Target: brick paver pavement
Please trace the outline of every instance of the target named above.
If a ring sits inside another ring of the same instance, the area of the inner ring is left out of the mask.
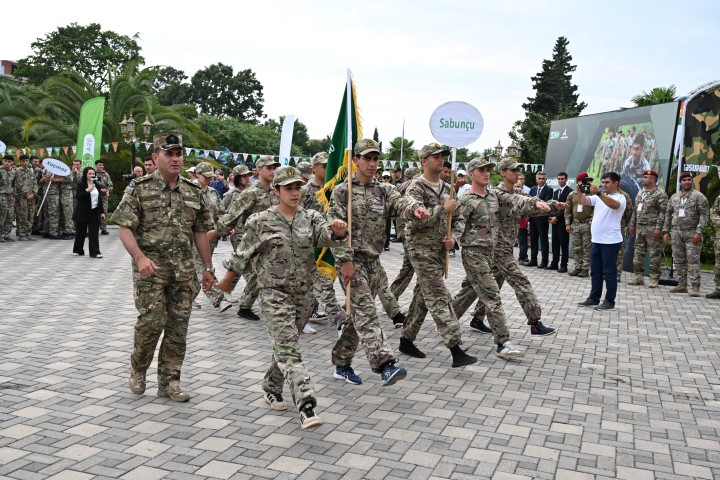
[[[117,237],[117,229],[100,238],[104,259],[71,256],[72,242],[44,240],[0,245],[2,297],[0,304],[0,479],[92,479],[397,478],[587,479],[592,478],[654,479],[720,478],[720,382],[718,378],[718,302],[667,293],[667,286],[654,290],[620,284],[616,311],[603,313],[576,306],[589,293],[589,281],[527,267],[526,271],[542,300],[545,324],[559,328],[558,336],[532,339],[511,288],[505,287],[502,295],[514,342],[528,352],[524,360],[509,362],[494,357],[491,337],[469,330],[467,314],[462,320],[464,347],[481,358],[478,364],[462,369],[450,369],[450,356],[428,318],[416,344],[429,355],[422,361],[400,355],[409,372],[407,380],[383,389],[360,352],[354,365],[366,383],[356,387],[331,378],[330,350],[337,336],[331,325],[318,325],[318,335],[302,335],[302,348],[319,395],[319,411],[326,424],[312,431],[302,431],[296,411],[271,412],[260,396],[260,384],[269,360],[269,342],[264,325],[239,319],[232,310],[220,315],[200,296],[201,309],[193,312],[182,384],[193,394],[190,403],[178,404],[155,396],[155,363],[148,373],[148,392],[140,397],[128,392],[127,382],[135,313],[132,300],[129,259]],[[402,248],[396,243],[382,258],[391,281],[401,265]],[[460,257],[451,260],[450,291],[457,291],[463,274]],[[385,314],[379,316],[395,349],[400,337]],[[229,241],[216,253],[216,266],[229,252]],[[703,293],[710,291],[711,277],[703,276]],[[406,310],[413,283],[400,300]]]

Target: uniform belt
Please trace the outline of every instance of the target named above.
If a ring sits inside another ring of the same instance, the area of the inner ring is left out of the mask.
[[[589,219],[583,219],[581,220],[577,219],[573,219],[573,223],[581,223],[579,224],[591,223],[592,219],[588,218]]]

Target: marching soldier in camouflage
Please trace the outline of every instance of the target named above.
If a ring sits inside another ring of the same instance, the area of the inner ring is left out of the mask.
[[[335,367],[334,378],[358,385],[363,381],[353,370],[351,364],[359,343],[363,347],[372,371],[380,374],[382,385],[391,385],[407,375],[404,367],[395,365],[397,360],[378,321],[374,298],[382,287],[387,285],[387,276],[379,260],[386,239],[385,232],[386,218],[396,212],[400,215],[411,215],[421,217],[428,212],[406,197],[401,197],[390,184],[376,182],[375,178],[380,152],[378,143],[368,139],[361,139],[354,147],[353,161],[357,168],[352,178],[352,245],[341,248],[333,248],[332,252],[339,269],[341,283],[346,286],[350,281],[351,289],[350,296],[351,314],[332,351],[332,362]],[[346,181],[334,188],[328,212],[328,219],[346,221],[349,215],[348,206],[349,187]]]
[[[590,252],[592,244],[591,233],[591,225],[594,207],[580,204],[578,198],[580,186],[585,182],[591,182],[593,178],[589,178],[587,172],[581,172],[576,177],[576,189],[568,195],[566,203],[565,213],[566,231],[572,234],[573,242],[573,250],[574,268],[569,274],[570,276],[589,277],[590,263]]]
[[[96,176],[97,180],[96,185],[101,195],[100,197],[103,205],[103,211],[108,212],[108,200],[113,188],[113,183],[108,172],[105,171],[105,165],[104,160],[101,159],[96,161]],[[101,235],[108,235],[109,233],[107,230],[106,219],[102,219],[100,223]]]
[[[18,241],[35,241],[30,236],[32,228],[34,213],[34,205],[38,187],[35,172],[29,168],[29,157],[26,155],[20,155],[20,166],[15,173],[15,194],[16,198],[17,226]]]
[[[226,214],[220,217],[214,230],[208,233],[209,241],[217,241],[220,237],[229,235],[231,230],[239,225],[243,226],[252,214],[265,211],[273,205],[277,205],[278,200],[272,188],[272,182],[275,170],[281,164],[272,156],[260,156],[256,164],[259,174],[259,180],[249,186],[230,206]],[[261,318],[251,309],[258,296],[257,277],[255,269],[251,268],[244,272],[246,283],[245,289],[239,303],[238,316],[250,320],[257,321]]]
[[[32,225],[32,235],[39,235],[42,233],[44,224],[44,214],[42,210],[37,212],[35,210],[35,206],[39,206],[44,192],[41,186],[41,181],[43,174],[43,169],[37,156],[31,156],[30,159],[31,163],[31,167],[35,175],[36,191],[35,202],[33,208],[34,215]]]
[[[452,308],[452,299],[443,280],[445,252],[455,248],[456,240],[448,230],[448,217],[457,209],[457,202],[451,195],[450,186],[441,180],[440,175],[443,170],[445,158],[451,152],[446,147],[435,143],[422,146],[420,156],[424,169],[423,175],[412,182],[406,192],[405,196],[431,212],[428,220],[409,219],[405,227],[405,250],[417,275],[417,280],[412,300],[402,332],[399,351],[417,358],[424,358],[425,354],[413,344],[429,310],[445,345],[450,350],[453,360],[452,367],[459,367],[475,363],[477,359],[466,354],[460,346],[461,334],[459,323]],[[458,222],[457,216],[452,218],[453,224]]]
[[[15,194],[15,172],[12,168],[14,165],[14,157],[10,155],[5,155],[0,170],[0,242],[15,242],[11,235],[14,218]]]
[[[658,173],[653,170],[646,170],[642,176],[643,189],[636,196],[635,203],[629,228],[630,235],[635,237],[633,265],[635,278],[627,283],[630,285],[644,285],[644,261],[647,252],[650,258],[650,276],[648,288],[657,288],[661,272],[661,263],[663,250],[662,239],[662,231],[664,223],[668,200],[667,194],[657,186]]]
[[[714,282],[715,291],[705,295],[706,298],[715,299],[720,299],[720,196],[715,201],[715,202],[709,213],[710,222],[715,226],[716,231],[715,234],[714,249],[715,259]]]
[[[197,276],[194,263],[193,244],[202,258],[205,269],[202,276],[202,289],[208,291],[215,278],[206,232],[214,226],[199,186],[180,176],[183,163],[182,137],[177,133],[155,134],[153,159],[158,167],[154,173],[135,180],[126,188],[123,198],[112,216],[112,222],[120,226],[119,238],[132,258],[134,299],[139,314],[135,329],[129,386],[132,393],[143,394],[146,387],[146,372],[151,363],[158,340],[163,334],[158,359],[158,396],[181,402],[189,400],[189,394],[180,388],[181,367],[186,353],[186,340],[193,299],[196,295]]]
[[[226,213],[232,204],[237,201],[244,190],[246,190],[250,185],[250,177],[252,173],[246,165],[237,165],[232,169],[233,177],[233,183],[235,188],[225,194],[222,199],[224,210]],[[239,246],[242,239],[244,225],[237,224],[234,229],[234,232],[230,238],[231,243],[234,251]]]
[[[408,256],[404,254],[402,266],[395,279],[390,286],[391,293],[397,300],[402,295],[409,285],[414,274],[413,268]],[[403,173],[404,181],[397,186],[397,190],[400,195],[404,195],[411,183],[418,173],[417,169],[413,167],[407,167]],[[402,241],[405,248],[405,238],[404,234],[405,224],[405,219],[398,215],[395,221],[397,239]],[[396,328],[403,325],[397,324]]]
[[[287,404],[282,398],[283,380],[287,382],[294,402],[300,414],[302,428],[309,428],[321,425],[322,421],[315,412],[317,401],[310,375],[302,361],[302,356],[299,346],[299,334],[308,318],[312,304],[314,247],[339,247],[347,244],[347,225],[342,220],[335,220],[329,223],[318,212],[300,207],[302,179],[297,168],[289,166],[277,168],[273,180],[274,194],[279,200],[279,204],[251,216],[245,225],[245,233],[240,247],[231,257],[227,264],[229,271],[218,284],[220,290],[227,291],[232,283],[232,278],[250,269],[256,270],[259,293],[259,302],[273,346],[272,362],[263,382],[264,398],[273,410],[287,410]]]
[[[497,227],[492,263],[493,274],[499,291],[506,280],[513,289],[526,317],[532,336],[546,336],[556,333],[555,329],[544,326],[541,321],[542,310],[531,283],[520,268],[515,258],[513,249],[517,234],[516,224],[521,216],[533,216],[545,214],[544,210],[536,209],[528,213],[524,210],[518,210],[517,205],[521,203],[516,197],[510,201],[500,201],[496,211]],[[516,189],[515,185],[519,176],[518,169],[520,165],[509,158],[501,160],[497,167],[504,181],[493,190],[500,200],[507,197],[501,196],[511,194],[526,196],[521,189]],[[459,319],[477,297],[471,278],[466,276],[462,283],[462,288],[453,300],[453,307]],[[494,333],[483,323],[487,311],[484,301],[479,301],[470,324],[470,327],[485,333]],[[567,205],[555,200],[546,201],[552,215]]]
[[[64,182],[60,184],[60,203],[62,218],[62,222],[61,226],[63,239],[74,239],[75,235],[75,225],[72,219],[75,203],[75,195],[79,180],[82,176],[81,164],[80,160],[73,160],[70,174],[66,177]]]
[[[218,220],[225,212],[222,200],[216,190],[209,185],[215,178],[215,169],[209,162],[200,162],[195,168],[198,184],[202,192],[204,202],[209,212],[214,227]],[[216,287],[216,282],[213,282],[211,288],[205,292],[206,295],[213,307],[218,308],[220,312],[225,312],[233,305],[225,300],[223,292]],[[204,271],[204,265],[203,260],[195,247],[193,247],[197,277],[201,279]],[[210,250],[211,257],[218,244],[217,240],[209,240]],[[199,288],[196,283],[196,294],[199,294]]]
[[[701,193],[693,189],[693,178],[691,172],[683,172],[680,176],[680,191],[676,192],[669,200],[663,228],[663,239],[666,245],[671,239],[669,232],[672,225],[672,249],[673,259],[678,275],[678,285],[669,291],[672,293],[688,293],[687,284],[689,278],[691,287],[690,296],[696,297],[700,296],[700,251],[702,247],[702,232],[708,222],[709,212],[708,199]]]
[[[623,190],[621,188],[618,193],[622,194],[625,198],[626,204],[628,206],[623,212],[620,229],[622,237],[621,247],[618,253],[617,264],[617,281],[621,283],[623,260],[624,262],[624,255],[627,238],[628,229],[627,228],[630,223],[633,213],[632,204],[632,200],[629,194]]]
[[[51,174],[45,169],[41,181],[41,185],[44,193],[47,188],[47,194],[43,193],[45,196],[45,202],[43,206],[44,223],[43,230],[43,237],[56,240],[61,239],[60,220],[60,184],[65,182],[66,178]]]

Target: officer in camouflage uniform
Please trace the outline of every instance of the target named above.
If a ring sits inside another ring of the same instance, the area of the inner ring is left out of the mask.
[[[406,192],[405,196],[426,208],[431,214],[428,220],[409,219],[405,228],[405,250],[417,275],[417,279],[412,300],[402,332],[400,351],[411,356],[422,358],[426,356],[413,344],[429,310],[446,347],[450,349],[453,360],[453,368],[473,364],[477,359],[466,354],[460,346],[461,340],[461,333],[458,321],[452,308],[452,299],[443,281],[443,275],[445,263],[445,252],[454,249],[456,241],[448,230],[448,216],[458,208],[456,200],[450,198],[450,187],[439,178],[443,170],[445,158],[451,152],[445,147],[435,143],[424,146],[419,153],[424,169],[423,175],[412,182]],[[457,216],[451,220],[457,224]]]
[[[408,255],[404,255],[402,266],[395,279],[390,286],[391,292],[397,300],[399,299],[411,282],[414,272],[410,261]],[[404,181],[397,186],[397,190],[400,195],[404,195],[406,191],[418,173],[417,169],[413,167],[407,167],[404,172]],[[405,219],[401,216],[397,216],[395,222],[397,239],[402,241],[405,249],[405,238],[404,234],[405,224]],[[402,326],[400,323],[395,328]]]
[[[617,282],[621,281],[623,261],[624,261],[624,255],[627,238],[627,228],[630,223],[633,213],[632,205],[632,200],[629,194],[620,188],[618,193],[622,194],[625,198],[627,208],[623,212],[620,229],[622,237],[622,241],[617,260]]]
[[[521,270],[515,258],[513,249],[516,238],[516,226],[521,216],[533,216],[545,214],[544,210],[536,209],[528,213],[519,213],[517,206],[523,202],[513,197],[511,201],[499,201],[499,207],[496,211],[497,227],[492,263],[493,274],[499,291],[506,280],[513,289],[526,317],[532,336],[547,336],[555,333],[555,329],[544,326],[541,321],[542,310],[531,283]],[[499,163],[498,169],[504,181],[493,190],[500,200],[511,194],[526,196],[522,190],[514,188],[518,178],[518,169],[520,165],[508,157]],[[466,276],[462,283],[461,291],[453,298],[453,307],[459,319],[477,297],[472,279]],[[481,299],[478,303],[469,326],[484,333],[494,333],[484,323],[486,312],[485,304]],[[566,204],[556,200],[550,200],[545,203],[550,207],[552,215]]]
[[[73,160],[70,174],[66,177],[64,182],[60,184],[60,202],[62,218],[62,224],[61,226],[63,239],[74,239],[75,235],[75,226],[72,217],[75,205],[75,195],[80,177],[82,177],[81,164],[80,160]]]
[[[302,181],[299,170],[290,166],[277,168],[273,180],[274,194],[279,200],[279,204],[251,216],[245,225],[245,232],[240,248],[233,253],[228,263],[229,271],[217,285],[225,291],[230,287],[233,277],[251,269],[256,271],[260,305],[273,346],[272,362],[263,382],[264,398],[273,410],[287,410],[287,404],[282,398],[283,380],[287,382],[294,402],[300,414],[302,428],[309,428],[321,425],[322,421],[315,412],[317,401],[310,375],[302,361],[302,356],[299,346],[299,333],[306,321],[312,307],[312,293],[314,254],[314,247],[337,247],[347,244],[347,225],[338,219],[328,224],[322,215],[312,210],[299,207]]]
[[[14,166],[14,157],[10,155],[5,155],[0,170],[0,242],[15,242],[11,235],[14,217],[15,193],[15,171],[12,167]]]
[[[97,180],[96,185],[99,191],[103,207],[103,211],[108,212],[108,199],[113,189],[113,183],[108,172],[105,171],[105,165],[104,160],[101,159],[96,161],[96,176]],[[107,230],[106,219],[102,219],[100,223],[101,235],[108,235],[109,233]]]
[[[195,171],[200,189],[201,189],[205,204],[209,212],[214,227],[219,217],[225,213],[225,209],[218,193],[210,184],[215,178],[215,171],[213,166],[207,162],[202,162],[195,166]],[[219,290],[214,282],[212,286],[205,294],[212,305],[220,310],[220,312],[224,312],[231,308],[232,304],[224,300],[223,292]],[[204,265],[203,260],[196,248],[193,248],[197,277],[201,278],[204,271]],[[215,240],[209,240],[211,257],[219,242]],[[196,291],[199,295],[199,289],[196,283]]]
[[[566,202],[565,214],[566,232],[573,234],[573,247],[574,269],[568,274],[571,276],[588,277],[590,268],[590,251],[592,246],[591,229],[591,225],[594,207],[587,205],[582,205],[579,201],[579,190],[581,185],[585,182],[590,183],[593,179],[588,177],[587,172],[581,172],[576,177],[576,189],[568,195]]]
[[[716,229],[714,246],[715,254],[714,286],[716,290],[704,296],[707,298],[714,299],[720,299],[720,196],[717,197],[709,214],[710,220]]]
[[[35,172],[29,168],[29,157],[26,155],[20,155],[20,166],[15,173],[15,187],[17,222],[17,232],[19,241],[35,241],[30,236],[32,229],[34,210],[35,197],[38,189]]]
[[[681,190],[675,193],[669,200],[663,228],[664,235],[663,239],[666,244],[670,242],[669,230],[672,225],[672,250],[673,258],[678,275],[678,285],[669,291],[672,293],[687,293],[688,276],[691,284],[690,296],[696,297],[700,296],[700,253],[702,246],[702,232],[708,222],[709,212],[709,206],[707,198],[701,193],[693,189],[693,178],[691,172],[683,172],[680,176],[680,184]]]
[[[155,173],[134,180],[126,189],[123,197],[112,217],[112,222],[120,226],[120,239],[132,258],[134,299],[139,315],[135,326],[134,349],[131,358],[130,390],[136,394],[144,393],[146,386],[146,371],[149,367],[159,338],[163,334],[158,359],[158,396],[181,402],[189,400],[189,394],[180,388],[181,367],[185,356],[187,331],[197,280],[193,254],[193,242],[202,259],[205,269],[202,278],[202,289],[207,291],[215,279],[212,258],[206,232],[214,226],[199,186],[180,176],[183,163],[182,136],[172,133],[155,135],[153,158],[157,166]]]
[[[256,166],[259,172],[259,180],[249,186],[230,206],[226,214],[220,217],[214,230],[208,233],[208,238],[212,241],[217,241],[219,237],[227,236],[233,228],[244,225],[251,214],[265,211],[273,205],[277,205],[278,201],[271,184],[275,169],[281,164],[272,156],[261,156],[257,161]],[[251,308],[258,296],[257,275],[254,269],[250,269],[244,274],[246,281],[246,286],[239,303],[238,316],[249,320],[258,321],[260,317],[253,312]]]
[[[636,196],[635,203],[629,229],[630,235],[635,237],[633,265],[635,278],[627,283],[630,285],[644,285],[644,263],[646,252],[650,258],[650,271],[649,288],[657,288],[661,272],[661,262],[663,250],[662,239],[662,229],[664,224],[668,198],[666,193],[661,189],[657,187],[658,173],[653,170],[647,170],[643,173],[642,180],[643,188]]]
[[[43,232],[44,215],[42,210],[36,212],[35,207],[40,205],[44,191],[41,187],[41,181],[43,174],[43,169],[37,156],[30,156],[31,168],[33,170],[35,177],[36,189],[37,195],[36,193],[33,210],[32,235],[39,235]]]

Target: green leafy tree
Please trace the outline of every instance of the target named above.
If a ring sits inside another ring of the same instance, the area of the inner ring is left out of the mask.
[[[246,122],[255,123],[264,118],[262,85],[256,78],[254,72],[249,69],[243,70],[235,74],[231,66],[218,63],[197,71],[192,77],[190,93],[192,103],[204,114],[233,117]]]
[[[183,71],[170,67],[159,67],[153,84],[159,103],[166,106],[181,104],[187,104],[191,102],[191,89],[190,84],[186,81],[188,78]]]
[[[634,96],[631,100],[636,107],[649,106],[676,101],[676,85],[671,85],[668,87],[657,87],[652,89],[649,93],[644,91],[640,94]]]
[[[62,71],[70,71],[78,73],[97,91],[105,92],[109,85],[108,67],[118,67],[130,62],[144,63],[144,59],[140,54],[140,48],[135,39],[109,30],[103,31],[100,24],[94,23],[84,26],[73,23],[68,26],[59,28],[31,44],[32,54],[18,61],[18,67],[14,75],[27,79],[30,84],[38,85]]]
[[[248,123],[232,117],[212,115],[201,115],[197,121],[198,126],[205,132],[216,139],[217,144],[236,152],[256,154],[271,154],[276,155],[280,147],[280,133],[267,126]]]
[[[401,157],[401,144],[402,146],[402,158],[403,162],[410,161],[418,161],[418,155],[413,146],[415,141],[405,138],[403,142],[402,137],[396,137],[390,141],[390,147],[384,157],[386,159],[399,161]]]
[[[297,153],[307,155],[311,153],[308,147],[308,143],[310,140],[307,131],[307,126],[298,119],[296,119],[293,125],[293,130],[292,143]],[[264,126],[281,135],[282,133],[282,126],[285,120],[285,116],[280,116],[278,120],[269,119],[265,122]]]
[[[326,152],[329,150],[331,143],[331,136],[327,135],[324,139],[312,139],[308,141],[308,152],[310,156],[323,151]]]

